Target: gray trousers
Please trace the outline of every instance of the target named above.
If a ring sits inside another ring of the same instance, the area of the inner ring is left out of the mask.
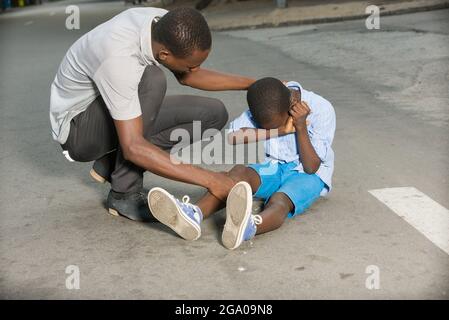
[[[144,135],[145,139],[164,150],[168,151],[180,141],[170,141],[170,135],[173,130],[182,128],[190,132],[191,143],[195,142],[193,132],[193,121],[201,121],[201,136],[205,130],[213,128],[221,130],[228,120],[228,114],[223,103],[219,100],[211,98],[186,95],[165,96],[167,84],[165,76],[162,70],[155,66],[147,66],[139,84],[138,91],[142,112]],[[112,191],[125,193],[139,191],[143,186],[143,174],[145,170],[124,159],[119,145],[117,133],[112,119],[103,99],[99,96],[86,110],[75,117],[71,120],[69,136],[65,144],[61,145],[63,149],[67,151],[73,160],[83,162],[96,161],[95,165],[102,167],[104,172],[109,172]]]

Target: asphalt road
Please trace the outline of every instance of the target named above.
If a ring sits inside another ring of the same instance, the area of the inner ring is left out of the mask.
[[[334,144],[336,163],[334,190],[327,199],[321,199],[304,215],[288,221],[277,231],[260,236],[235,251],[227,251],[219,242],[224,221],[223,211],[203,224],[203,237],[195,242],[185,242],[162,225],[137,223],[108,215],[104,203],[109,187],[94,183],[88,175],[90,163],[68,163],[51,137],[49,119],[49,88],[61,60],[69,46],[81,35],[125,8],[120,2],[109,3],[81,4],[81,30],[65,29],[65,3],[44,5],[38,8],[0,15],[0,104],[1,108],[0,201],[0,297],[5,298],[51,298],[204,299],[314,299],[449,298],[449,255],[371,194],[369,190],[399,187],[414,187],[445,208],[449,207],[449,10],[443,10],[381,18],[381,30],[367,30],[363,20],[319,25],[215,33],[212,53],[205,67],[259,77],[272,76],[301,82],[305,88],[321,94],[333,103],[337,114],[337,129]],[[222,98],[232,119],[245,109],[245,92],[204,93],[179,86],[168,73],[169,93],[193,93]],[[180,196],[188,194],[195,200],[203,193],[201,188],[174,182],[146,173],[145,180],[146,187],[161,186]],[[80,273],[80,290],[66,289],[66,267],[70,265],[78,266]],[[370,266],[378,267],[379,287],[370,291],[366,285]],[[211,165],[212,170],[227,169],[230,165]]]

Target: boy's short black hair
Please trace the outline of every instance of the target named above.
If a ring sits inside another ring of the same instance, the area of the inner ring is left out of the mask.
[[[252,115],[255,121],[260,124],[265,123],[275,114],[288,112],[290,108],[290,91],[279,79],[269,77],[258,80],[250,86],[247,92],[247,101]]]
[[[205,19],[200,12],[192,8],[186,8],[182,7],[171,10],[167,13],[157,22],[155,24],[152,32],[154,40],[164,45],[175,56],[179,58],[184,58],[191,54],[196,48],[202,51],[211,49],[212,39],[210,29]]]

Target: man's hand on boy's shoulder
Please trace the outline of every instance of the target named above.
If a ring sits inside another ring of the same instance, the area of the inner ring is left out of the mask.
[[[296,129],[305,128],[307,127],[307,123],[306,119],[308,115],[309,115],[311,111],[309,107],[306,102],[302,101],[298,101],[300,102],[295,102],[292,106],[289,112],[291,116],[293,119],[293,124]]]

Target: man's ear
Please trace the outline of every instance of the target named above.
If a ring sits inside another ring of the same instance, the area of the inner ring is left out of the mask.
[[[164,61],[166,61],[168,56],[172,55],[171,54],[168,50],[164,49],[161,49],[158,54],[158,56],[159,60]]]

